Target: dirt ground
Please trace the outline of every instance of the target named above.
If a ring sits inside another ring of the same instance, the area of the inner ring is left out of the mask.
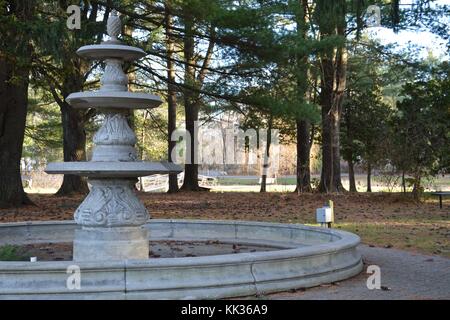
[[[334,201],[335,211],[335,227],[354,232],[362,238],[362,242],[370,246],[402,249],[450,257],[450,221],[448,215],[450,211],[450,200],[445,198],[443,209],[439,209],[437,198],[427,199],[419,203],[404,195],[385,193],[334,194],[330,195],[315,194],[273,193],[235,193],[202,192],[198,193],[179,193],[175,194],[155,193],[140,193],[139,196],[146,206],[152,218],[217,219],[251,220],[277,222],[315,224],[315,209],[322,206],[330,199]],[[44,194],[29,194],[35,205],[16,209],[0,209],[0,222],[10,222],[44,220],[64,220],[73,219],[73,213],[85,196],[60,197]]]
[[[184,241],[160,240],[158,241],[149,241],[149,257],[153,259],[156,258],[166,258],[189,257],[206,256],[226,254],[231,254],[255,252],[270,251],[276,249],[262,246],[234,243],[225,243],[214,240],[202,241]],[[15,246],[15,250],[13,255],[8,257],[7,261],[30,261],[30,257],[37,257],[39,261],[71,261],[73,258],[73,242],[67,242],[65,243],[38,243]]]

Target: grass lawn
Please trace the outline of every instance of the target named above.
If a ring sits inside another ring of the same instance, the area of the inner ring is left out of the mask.
[[[259,183],[260,176],[255,176],[239,177],[233,176],[231,177],[223,176],[218,178],[218,185],[215,189],[219,189],[222,187],[229,187],[224,190],[232,189],[231,187],[236,187],[243,186],[247,187],[245,191],[259,191],[260,186]],[[424,179],[422,182],[424,189],[429,192],[434,191],[450,191],[450,174],[429,179]],[[387,184],[386,179],[379,175],[374,175],[372,178],[372,191],[377,192],[401,192],[400,178],[398,176],[396,181],[397,183],[390,186]],[[288,192],[295,189],[296,181],[295,176],[279,176],[277,179],[277,185],[268,185],[274,191]],[[356,187],[359,192],[365,192],[367,189],[367,177],[363,174],[356,174],[355,179]],[[342,174],[342,182],[347,191],[349,188],[349,182],[347,174]],[[314,174],[310,177],[316,181],[320,181],[320,175]],[[411,191],[412,188],[408,185],[407,190]],[[239,191],[241,188],[235,188]]]
[[[153,218],[218,219],[251,220],[292,223],[315,224],[315,209],[324,205],[328,199],[333,199],[335,206],[335,227],[356,233],[362,238],[362,242],[370,245],[391,248],[395,248],[450,257],[450,221],[446,214],[450,211],[450,198],[444,198],[444,208],[439,210],[438,199],[426,196],[422,202],[418,203],[401,194],[384,193],[334,194],[330,195],[282,193],[213,192],[183,193],[176,194],[154,193],[140,193],[139,196],[145,204]],[[83,196],[61,197],[45,194],[30,194],[31,198],[37,206],[29,206],[18,209],[0,209],[0,222],[7,222],[37,220],[65,220],[72,219],[75,210],[82,200]]]

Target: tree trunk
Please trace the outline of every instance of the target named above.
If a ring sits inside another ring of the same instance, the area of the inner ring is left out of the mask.
[[[190,141],[186,141],[187,145],[186,159],[184,181],[181,190],[196,191],[201,190],[198,183],[198,160],[197,150],[198,140],[197,131],[195,127],[198,119],[198,104],[196,100],[196,95],[190,88],[185,88],[184,93],[185,121],[186,125],[186,129],[190,136]],[[195,44],[193,34],[193,18],[190,16],[186,16],[185,19],[184,55],[185,63],[185,77],[184,81],[187,86],[196,86],[195,71],[195,67],[194,48]]]
[[[321,178],[319,186],[319,192],[331,192],[335,191],[333,184],[333,156],[332,139],[333,135],[332,118],[332,114],[331,110],[332,106],[332,101],[334,77],[334,68],[332,59],[325,55],[322,59],[322,74],[321,85],[320,100],[322,119],[322,159]]]
[[[322,164],[321,181],[319,185],[319,191],[324,192],[336,192],[345,191],[342,185],[341,179],[340,160],[340,119],[342,111],[344,94],[346,85],[347,52],[343,44],[342,46],[327,49],[321,56],[322,75],[321,81],[320,103],[322,110]],[[331,6],[329,1],[322,0],[317,2],[316,10],[318,14],[319,28],[322,39],[326,38],[340,36],[345,39],[346,22],[345,17],[346,9],[345,0],[334,1]]]
[[[170,14],[170,1],[166,1],[165,5],[166,17],[166,35],[167,57],[167,63],[168,91],[167,101],[168,105],[168,162],[173,163],[172,154],[176,147],[176,141],[172,141],[172,134],[176,129],[176,107],[177,103],[176,98],[175,71],[174,59],[175,41],[172,35],[173,20]],[[173,193],[179,191],[177,173],[169,173],[169,187],[168,192]]]
[[[310,175],[310,151],[311,147],[310,138],[310,124],[308,120],[304,119],[300,119],[296,121],[297,137],[296,136],[297,157],[296,192],[311,192]],[[308,75],[308,56],[304,54],[298,54],[296,59],[297,61],[297,88],[298,100],[306,99]],[[299,13],[297,16],[297,32],[300,40],[305,40],[307,32],[307,14],[308,0],[299,0]]]
[[[198,182],[198,160],[197,151],[198,139],[196,125],[198,117],[198,109],[196,105],[186,101],[185,98],[185,114],[186,130],[190,135],[190,139],[185,143],[189,144],[188,149],[186,161],[185,168],[184,181],[181,189],[191,191],[199,191],[200,189]]]
[[[340,151],[340,128],[341,118],[344,106],[343,101],[344,103],[346,85],[347,69],[347,65],[348,57],[345,45],[337,48],[336,61],[336,77],[335,81],[336,83],[333,95],[333,106],[332,111],[333,115],[332,119],[333,123],[333,136],[332,134],[333,144],[332,148],[333,154],[333,184],[337,192],[346,191],[342,184],[341,175],[341,167],[340,162],[341,158]],[[338,23],[337,34],[345,38],[345,16],[342,22]]]
[[[421,180],[421,176],[416,174],[414,177],[414,181],[412,193],[415,200],[420,200],[420,196],[422,192]]]
[[[86,134],[84,128],[85,121],[84,118],[84,112],[73,108],[65,102],[62,103],[64,104],[61,108],[61,113],[63,129],[63,140],[64,162],[79,161],[86,161]],[[87,184],[87,179],[84,177],[74,175],[64,174],[63,182],[56,195],[69,195],[75,193],[87,194],[89,192]]]
[[[332,120],[332,150],[333,156],[332,154],[333,164],[332,162],[333,168],[332,173],[333,187],[332,189],[337,192],[346,191],[342,184],[341,175],[341,164],[340,159],[341,161],[340,150],[340,111],[333,111]]]
[[[371,164],[369,161],[367,164],[367,192],[372,192],[371,183],[371,173],[372,169]]]
[[[6,61],[0,54],[0,101],[2,101],[0,108],[0,208],[15,207],[31,203],[24,191],[21,178],[20,166],[26,119],[28,100],[28,68],[22,68],[20,69],[14,66],[12,61]],[[17,80],[11,81],[13,76]]]
[[[271,137],[273,120],[271,117],[269,120],[269,126],[267,132],[267,134],[266,147],[264,151],[263,164],[263,168],[261,180],[261,185],[260,192],[266,192],[267,188],[267,177],[268,171],[270,167],[270,157]]]
[[[350,192],[357,192],[355,177],[354,166],[354,156],[353,143],[354,145],[353,138],[352,125],[353,121],[349,112],[345,112],[344,114],[346,126],[346,135],[347,145],[344,151],[344,159],[347,160],[349,171],[349,186]]]
[[[244,171],[245,175],[249,176],[249,170],[250,152],[249,137],[245,137],[244,157]]]
[[[200,187],[198,184],[198,156],[197,152],[198,146],[198,138],[197,125],[201,97],[199,92],[205,79],[212,56],[214,47],[214,28],[210,25],[210,38],[206,52],[200,70],[196,76],[197,56],[195,52],[194,27],[194,20],[188,6],[184,8],[184,28],[185,34],[183,39],[184,43],[184,56],[185,66],[184,85],[185,83],[184,96],[185,116],[186,130],[189,132],[191,141],[187,141],[190,145],[186,154],[185,174],[182,189],[192,191],[205,191],[210,189]]]
[[[350,192],[357,192],[355,177],[354,169],[354,165],[353,160],[352,161],[350,157],[350,160],[348,160],[349,174],[349,186]]]
[[[401,179],[402,183],[401,181],[402,185],[403,193],[406,194],[406,186],[405,173],[406,172],[402,171],[402,181]]]
[[[298,193],[307,192],[311,192],[310,169],[310,151],[311,147],[310,140],[311,142],[310,133],[310,123],[307,121],[297,121],[297,183],[296,190]]]
[[[63,131],[63,144],[64,162],[79,161],[86,161],[86,135],[84,127],[89,111],[85,111],[73,108],[64,100],[70,93],[82,91],[84,80],[84,74],[88,68],[88,63],[77,58],[71,62],[77,66],[75,69],[64,69],[67,73],[62,86],[61,94],[64,99],[61,99],[55,89],[51,88],[53,96],[60,108]],[[87,178],[75,175],[65,174],[63,178],[63,182],[56,194],[59,196],[77,193],[86,194],[89,192],[87,182]]]
[[[17,56],[11,57],[7,50],[3,51],[4,47],[0,49],[0,166],[0,208],[17,207],[27,204],[32,204],[24,191],[21,179],[20,166],[26,121],[28,101],[28,90],[32,48],[29,42],[29,35],[23,32],[16,30],[1,30],[0,35],[9,42],[8,45],[15,46],[15,48],[10,48]],[[27,24],[33,15],[34,1],[23,1],[17,1],[13,9],[13,13],[19,22]]]

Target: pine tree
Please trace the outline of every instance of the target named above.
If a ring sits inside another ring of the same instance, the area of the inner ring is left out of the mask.
[[[0,207],[19,206],[32,203],[24,192],[21,179],[20,166],[28,103],[28,90],[33,48],[31,44],[34,22],[35,1],[26,0],[0,1],[0,23],[2,27],[0,31],[0,150]]]

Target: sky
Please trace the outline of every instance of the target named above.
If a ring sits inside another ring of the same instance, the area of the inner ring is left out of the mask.
[[[435,35],[430,32],[425,32],[401,31],[396,33],[391,29],[379,27],[369,28],[368,33],[373,37],[379,39],[382,44],[398,44],[399,49],[404,48],[409,44],[418,45],[422,47],[419,54],[420,58],[426,58],[431,50],[434,57],[439,57],[443,60],[449,60],[449,58],[446,47],[446,41]],[[450,0],[439,0],[435,2],[442,5],[450,5]],[[407,3],[411,3],[411,0],[402,0],[401,3],[405,4]]]

